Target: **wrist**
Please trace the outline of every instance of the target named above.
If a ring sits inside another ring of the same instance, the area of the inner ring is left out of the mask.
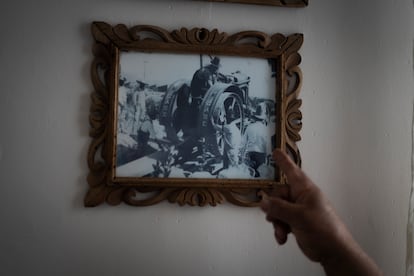
[[[337,276],[344,275],[349,275],[360,276],[371,275],[373,276],[382,275],[382,273],[374,262],[355,241],[351,238],[350,240],[343,240],[341,245],[338,246],[337,249],[333,250],[331,254],[322,259],[320,263],[325,271],[326,275],[333,275]]]

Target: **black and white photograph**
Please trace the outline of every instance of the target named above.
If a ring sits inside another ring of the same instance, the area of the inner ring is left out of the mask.
[[[119,77],[117,91],[115,169],[115,177],[189,178],[258,179],[275,180],[274,162],[271,157],[272,150],[276,147],[275,142],[277,113],[275,100],[276,88],[276,65],[274,59],[198,54],[177,54],[130,52],[121,52],[119,59]]]

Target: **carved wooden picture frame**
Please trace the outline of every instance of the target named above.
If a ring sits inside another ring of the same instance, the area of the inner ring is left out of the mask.
[[[165,200],[182,205],[217,205],[225,200],[238,206],[257,206],[261,199],[261,193],[270,191],[274,186],[285,184],[285,180],[271,158],[272,148],[280,148],[288,153],[298,165],[302,162],[296,142],[300,140],[301,118],[299,94],[302,82],[302,74],[299,66],[301,58],[298,52],[303,42],[303,34],[286,35],[278,34],[269,35],[258,31],[245,31],[232,34],[199,28],[168,31],[157,26],[141,25],[130,27],[123,25],[112,25],[102,22],[92,22],[92,34],[94,39],[91,77],[94,88],[90,111],[90,135],[92,139],[88,153],[88,190],[84,200],[85,206],[92,207],[106,202],[111,205],[117,205],[123,202],[135,206],[153,205]],[[261,144],[266,150],[257,149]]]
[[[215,2],[224,2],[237,3],[248,4],[267,5],[275,6],[290,7],[303,7],[307,6],[309,1],[307,0],[210,0],[208,1]]]

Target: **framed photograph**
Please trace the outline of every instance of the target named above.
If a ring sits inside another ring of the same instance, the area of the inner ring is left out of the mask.
[[[88,154],[89,173],[88,178],[89,189],[85,198],[85,206],[96,206],[105,202],[112,205],[123,203],[136,206],[152,205],[167,200],[173,203],[203,206],[207,204],[214,206],[225,201],[242,206],[258,206],[262,193],[269,192],[274,186],[286,184],[283,176],[272,159],[272,151],[276,148],[284,149],[300,166],[300,155],[296,143],[300,140],[301,118],[299,93],[302,80],[302,75],[299,66],[301,59],[298,51],[304,41],[301,33],[285,36],[281,34],[268,35],[258,31],[246,31],[233,34],[199,28],[168,31],[159,27],[144,25],[129,27],[122,25],[112,26],[103,22],[92,22],[92,31],[94,39],[91,76],[94,87],[90,112],[90,135],[92,139]]]
[[[288,7],[303,7],[307,6],[309,1],[307,0],[210,0],[208,1],[215,2],[224,2],[237,3],[248,4],[267,5],[277,6]]]

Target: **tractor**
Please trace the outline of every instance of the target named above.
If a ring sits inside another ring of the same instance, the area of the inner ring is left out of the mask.
[[[227,75],[219,73],[217,81],[208,89],[197,108],[193,108],[190,87],[191,80],[187,79],[180,79],[174,82],[169,86],[160,106],[160,123],[165,126],[168,140],[185,143],[192,141],[191,146],[201,144],[204,148],[204,150],[217,157],[222,157],[224,153],[225,147],[224,134],[220,127],[226,124],[236,123],[241,135],[245,127],[245,119],[248,118],[251,111],[251,105],[249,97],[249,87],[250,77],[238,71]]]

